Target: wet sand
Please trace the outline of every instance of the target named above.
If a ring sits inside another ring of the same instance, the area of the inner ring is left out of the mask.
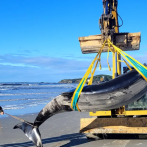
[[[142,147],[146,147],[147,142],[146,139],[139,139],[131,138],[131,139],[127,136],[123,136],[123,138],[115,139],[116,135],[115,137],[111,139],[97,140],[88,140],[85,136],[84,134],[80,134],[79,132],[80,124],[80,118],[87,118],[89,117],[89,113],[72,112],[69,112],[65,113],[61,113],[54,116],[47,120],[44,124],[40,126],[40,132],[42,136],[43,146],[46,147],[135,147],[133,146]],[[20,122],[19,121],[9,117],[6,118],[0,118],[0,123],[1,127],[0,132],[0,147],[35,147],[32,142],[28,140],[28,139],[20,129],[13,130],[13,126]],[[18,116],[32,123],[35,119],[37,114],[30,114],[28,115]]]

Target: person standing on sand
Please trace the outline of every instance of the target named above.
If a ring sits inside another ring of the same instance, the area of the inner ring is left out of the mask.
[[[0,114],[3,115],[4,113],[4,112],[1,106],[0,107]]]

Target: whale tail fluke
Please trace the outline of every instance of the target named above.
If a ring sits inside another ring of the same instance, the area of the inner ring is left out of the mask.
[[[15,125],[13,129],[17,129],[17,128],[21,129],[24,133],[36,146],[37,147],[43,147],[41,137],[41,133],[40,135],[39,128],[34,126],[32,125],[34,124],[27,122],[22,122],[24,123],[20,123],[16,125]]]

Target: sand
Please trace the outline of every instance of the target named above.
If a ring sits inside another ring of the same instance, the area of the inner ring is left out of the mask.
[[[80,124],[80,118],[85,118],[89,117],[89,113],[71,112],[67,112],[65,113],[61,113],[54,116],[49,119],[44,123],[40,126],[40,132],[42,136],[42,140],[43,144],[44,147],[133,147],[135,146],[139,147],[143,147],[147,146],[147,142],[146,140],[134,139],[114,139],[96,140],[88,140],[85,136],[84,134],[80,134],[79,132]],[[28,140],[28,139],[20,129],[13,130],[13,126],[20,122],[19,121],[9,117],[5,118],[0,118],[1,129],[0,130],[0,147],[35,147],[32,142]],[[28,115],[18,116],[32,123],[35,119],[37,114],[30,114]]]

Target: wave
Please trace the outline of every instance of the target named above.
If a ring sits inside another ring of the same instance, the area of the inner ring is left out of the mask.
[[[23,109],[27,107],[7,107],[9,108],[3,107],[4,110],[10,110],[19,109]]]
[[[56,94],[60,92],[45,92],[43,93],[21,93],[7,94],[2,93],[4,94],[1,93],[0,96],[9,96],[22,95],[35,95],[48,94]]]
[[[6,99],[0,100],[0,102],[9,101],[24,101],[28,100],[29,101],[41,100],[43,99],[35,99],[31,98],[33,99],[29,98],[30,99],[26,98],[22,98],[24,99]]]
[[[41,87],[68,87],[69,88],[76,87],[77,84],[60,84],[58,83],[54,84],[56,83],[52,84],[47,84],[33,83],[1,83],[0,86],[0,88],[4,87],[8,87],[6,88],[11,87],[38,87],[36,86]]]
[[[39,105],[45,105],[53,98],[50,98],[46,99],[37,101],[33,102],[35,101],[31,102],[27,102],[22,104],[11,105],[7,105],[3,106],[3,110],[17,109],[22,109],[30,107],[35,107]]]
[[[19,86],[23,84],[21,84],[0,84],[3,86]]]
[[[73,88],[74,88],[78,85],[76,84],[68,84],[50,83],[39,83],[22,82],[18,83],[0,83],[0,103],[4,110],[9,111],[13,114],[24,114],[33,112],[37,112],[45,105],[55,97],[63,92],[70,90]],[[19,110],[20,108],[20,112]]]

